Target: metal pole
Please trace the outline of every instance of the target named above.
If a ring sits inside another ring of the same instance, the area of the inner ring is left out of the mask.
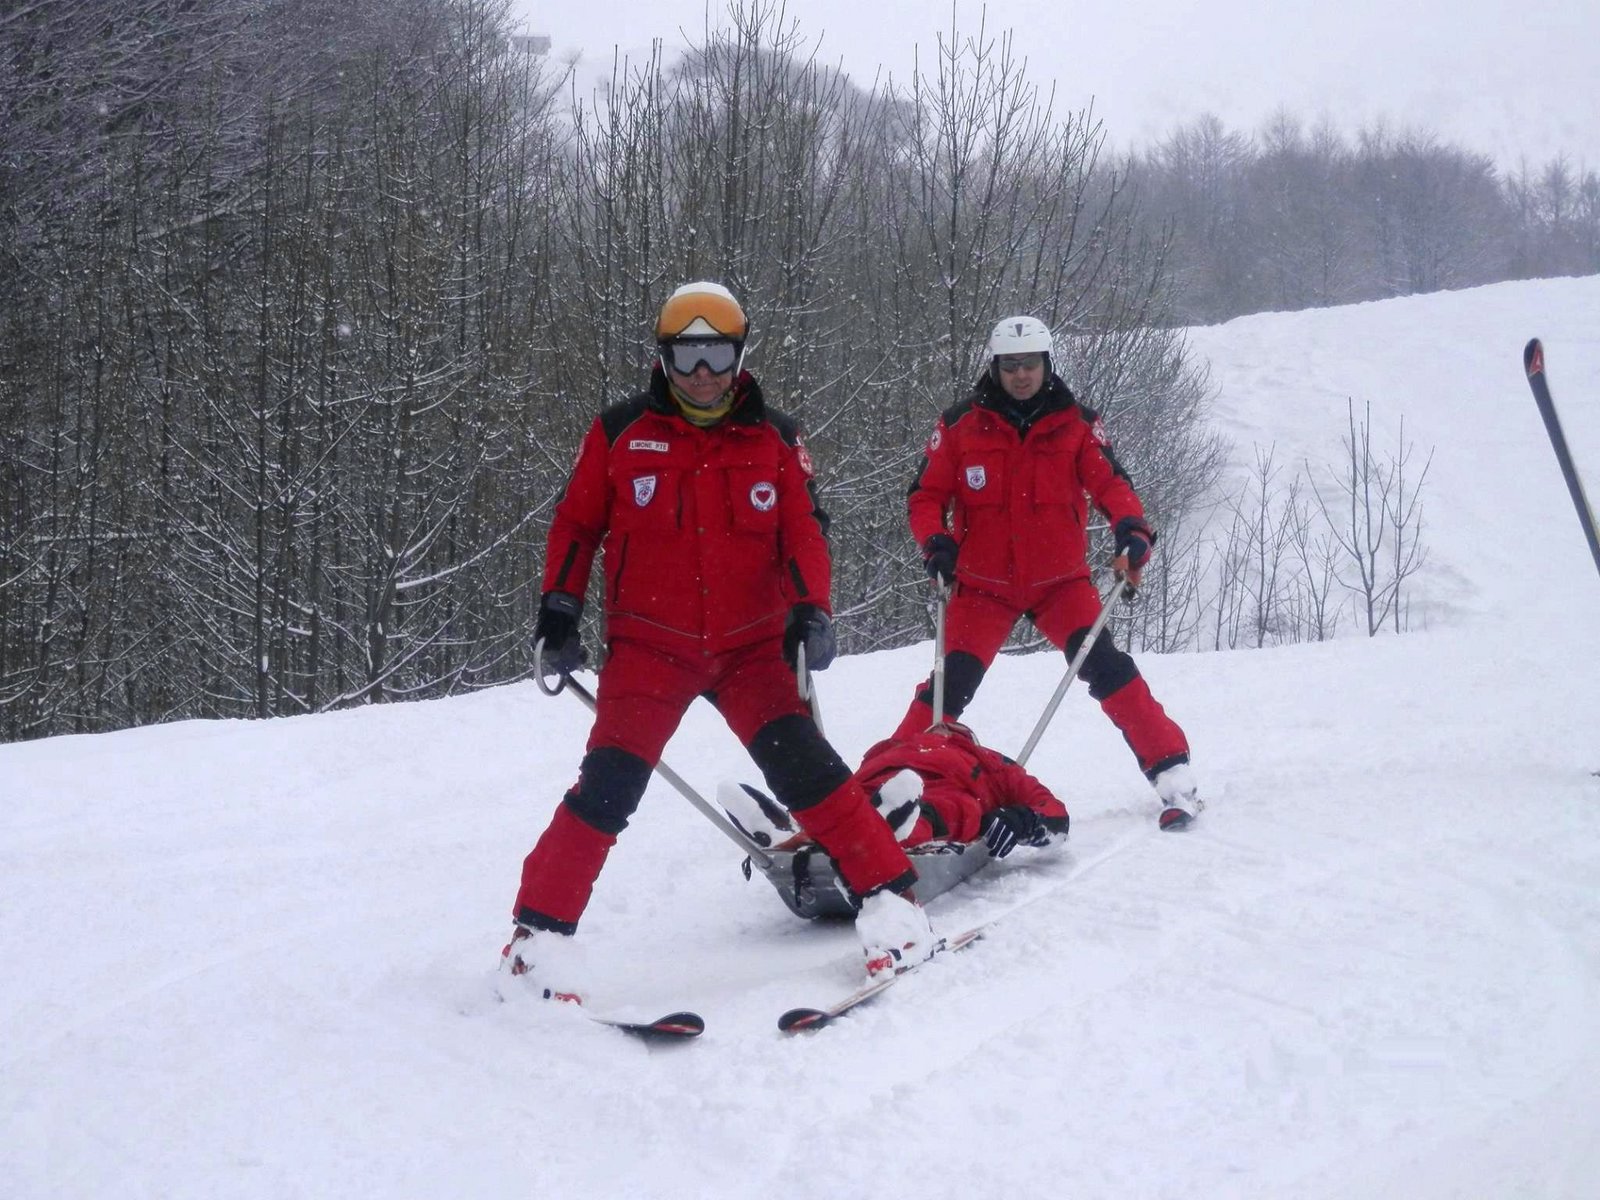
[[[816,694],[815,689],[808,667],[804,642],[797,645],[796,670],[797,685],[799,697],[807,703],[818,732],[825,737],[820,701]]]
[[[936,586],[933,685],[933,724],[937,725],[943,722],[945,706],[945,669],[946,613],[949,596],[949,586],[939,579]]]
[[[1024,766],[1054,715],[1069,687],[1081,669],[1095,641],[1106,625],[1117,602],[1126,594],[1132,594],[1134,589],[1122,577],[1117,576],[1098,616],[1071,662],[1026,743],[1014,760],[1020,766]]]

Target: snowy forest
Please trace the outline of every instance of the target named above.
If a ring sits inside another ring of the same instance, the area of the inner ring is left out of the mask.
[[[564,69],[520,46],[500,0],[30,0],[0,13],[0,741],[182,718],[266,716],[461,692],[528,674],[544,528],[586,424],[644,381],[654,312],[679,282],[714,277],[735,290],[753,319],[749,363],[774,401],[803,422],[833,520],[835,610],[846,651],[895,648],[927,636],[926,585],[903,520],[903,495],[932,420],[973,381],[995,316],[1028,311],[1057,332],[1057,369],[1107,421],[1164,542],[1127,639],[1136,646],[1194,649],[1330,636],[1350,595],[1365,633],[1406,619],[1401,583],[1422,564],[1420,501],[1427,447],[1374,444],[1371,404],[1403,405],[1403,397],[1351,397],[1348,436],[1318,472],[1260,449],[1250,494],[1214,494],[1226,448],[1203,424],[1211,387],[1183,329],[1253,311],[1326,305],[1517,278],[1600,272],[1600,177],[1561,161],[1504,175],[1488,159],[1414,131],[1305,129],[1289,114],[1251,135],[1202,116],[1158,145],[1115,156],[1091,108],[1052,107],[1033,87],[1007,36],[952,36],[908,86],[865,90],[814,57],[807,31],[750,0],[679,59],[620,64],[606,95],[574,96]],[[1222,543],[1183,533],[1206,506],[1232,512]]]

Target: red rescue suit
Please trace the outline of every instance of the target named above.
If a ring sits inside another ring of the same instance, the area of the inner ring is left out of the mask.
[[[934,534],[948,533],[957,541],[956,583],[946,614],[946,713],[961,714],[1019,617],[1026,614],[1052,645],[1074,654],[1102,605],[1087,562],[1090,503],[1111,522],[1145,516],[1138,495],[1114,455],[1100,416],[1077,402],[1063,381],[1052,374],[1039,394],[1026,403],[1015,402],[988,374],[982,378],[971,395],[942,414],[928,442],[923,464],[908,493],[908,522],[920,547]],[[1108,629],[1098,638],[1081,671],[1090,693],[1123,734],[1148,778],[1189,758],[1186,737],[1150,693],[1131,656],[1116,647]],[[925,729],[932,721],[932,679],[920,687],[894,736],[904,737]]]
[[[708,428],[682,417],[658,364],[648,391],[603,411],[588,433],[549,532],[543,589],[583,597],[596,551],[603,551],[604,600],[610,653],[599,675],[596,716],[578,778],[526,860],[513,915],[522,925],[573,933],[610,850],[635,811],[664,748],[689,705],[700,695],[710,699],[748,750],[776,796],[839,864],[841,877],[861,896],[882,888],[909,890],[916,872],[850,772],[816,727],[782,656],[782,634],[791,605],[804,601],[828,611],[831,568],[824,515],[814,500],[810,463],[792,420],[765,407],[758,384],[747,372],[737,377],[730,414]]]
[[[551,526],[542,591],[584,593],[596,549],[604,549],[604,598],[608,637],[640,640],[685,653],[711,655],[781,635],[790,606],[804,600],[828,611],[832,564],[825,538],[825,521],[810,488],[811,464],[791,420],[765,410],[755,381],[745,373],[736,386],[741,396],[727,419],[707,429],[686,422],[665,394],[665,381],[657,367],[656,389],[606,411],[591,427]]]
[[[889,738],[870,747],[855,777],[872,793],[901,770],[911,769],[923,780],[922,813],[904,844],[912,847],[932,840],[975,841],[980,837],[980,820],[987,811],[1006,806],[1023,806],[1037,812],[1052,835],[1066,833],[1069,820],[1067,808],[1047,787],[1012,760],[976,742],[962,727],[956,726],[949,733],[929,731],[906,738]]]

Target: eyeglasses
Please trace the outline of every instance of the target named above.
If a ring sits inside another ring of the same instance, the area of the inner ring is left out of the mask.
[[[1005,373],[1012,373],[1022,370],[1031,370],[1042,366],[1044,356],[1040,352],[1015,355],[1003,355],[998,358],[997,363],[1000,370]]]
[[[739,349],[736,343],[723,339],[680,339],[661,343],[661,354],[664,365],[677,374],[689,377],[702,363],[713,374],[722,374],[732,370],[738,358]]]

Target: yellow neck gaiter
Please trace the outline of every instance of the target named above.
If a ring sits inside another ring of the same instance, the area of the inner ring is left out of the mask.
[[[710,407],[694,404],[668,377],[669,391],[685,419],[697,427],[707,428],[716,424],[726,417],[733,405],[735,392],[731,387],[725,391],[716,403]]]

